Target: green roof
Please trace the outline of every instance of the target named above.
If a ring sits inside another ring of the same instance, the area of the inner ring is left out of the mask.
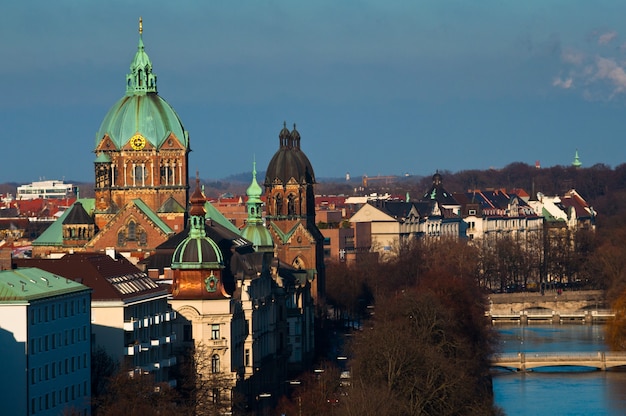
[[[63,246],[63,222],[70,213],[74,205],[73,206],[69,208],[40,235],[37,239],[32,242],[33,246]],[[84,198],[82,199],[77,199],[74,204],[80,202],[85,210],[89,215],[93,215],[95,204],[95,198]]]
[[[133,203],[157,226],[166,234],[172,234],[175,232],[153,211],[152,211],[144,201],[140,199],[133,199]]]
[[[187,149],[189,145],[187,132],[184,128],[180,119],[172,107],[157,94],[156,76],[152,71],[152,63],[145,50],[142,37],[142,24],[140,20],[139,41],[138,48],[130,67],[130,72],[126,78],[126,95],[114,104],[106,115],[96,135],[95,146],[97,147],[107,134],[119,150],[136,134],[140,134],[157,149],[161,147],[172,133]]]
[[[118,102],[114,104],[104,118],[96,136],[95,145],[98,146],[104,137],[108,135],[119,150],[135,135],[140,133],[153,147],[160,148],[173,133],[183,146],[188,147],[188,134],[175,110],[163,99],[155,93],[149,93],[144,95],[123,96]]]
[[[8,270],[0,271],[0,303],[20,303],[87,290],[91,290],[90,288],[74,281],[37,268],[19,268]]]
[[[209,218],[233,232],[239,235],[241,231],[231,222],[218,210],[209,202],[207,201],[204,206],[206,213],[206,218],[209,219]]]
[[[99,153],[96,158],[94,162],[97,163],[107,163],[111,162],[111,159],[108,154],[103,153]]]

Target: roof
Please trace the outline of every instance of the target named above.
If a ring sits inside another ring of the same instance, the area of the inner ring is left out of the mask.
[[[219,224],[224,228],[228,229],[233,233],[239,234],[240,230],[231,222],[218,210],[209,202],[207,201],[204,206],[206,213],[206,218],[211,220]]]
[[[33,246],[63,246],[63,232],[62,228],[63,222],[71,212],[71,209],[68,209],[41,234],[37,239],[33,241]],[[78,199],[74,204],[79,201],[82,205],[84,210],[89,213],[93,212],[95,205],[95,199],[93,198]]]
[[[141,199],[133,199],[132,201],[137,207],[139,209],[165,234],[170,234],[174,232],[151,208]]]
[[[189,148],[188,135],[179,117],[172,107],[157,94],[156,76],[152,71],[152,64],[145,50],[142,37],[142,25],[140,21],[140,32],[138,48],[130,67],[131,72],[127,75],[126,86],[126,95],[114,104],[104,118],[96,136],[95,144],[96,148],[108,136],[119,150],[134,136],[138,134],[154,147],[160,148],[172,134],[185,148]]]
[[[87,286],[41,269],[32,267],[0,271],[0,303],[20,303],[57,296],[80,292],[90,290]]]
[[[79,225],[88,224],[94,224],[94,220],[86,211],[83,207],[81,202],[76,202],[69,210],[69,214],[63,219],[62,224],[81,224]]]
[[[270,186],[277,181],[285,185],[292,178],[299,184],[315,184],[315,175],[311,164],[308,158],[300,148],[300,135],[295,126],[292,132],[288,131],[285,124],[279,135],[280,145],[279,150],[275,153],[270,162],[266,171],[265,186]]]
[[[181,205],[176,199],[171,196],[161,205],[161,207],[157,210],[159,214],[160,213],[186,213],[186,208]]]
[[[447,191],[445,189],[442,184],[443,180],[442,176],[437,172],[433,177],[433,183],[430,189],[422,196],[421,200],[424,201],[431,200],[435,200],[441,204],[446,205],[457,205],[459,204],[451,194]]]
[[[127,301],[138,297],[166,295],[168,290],[153,282],[147,275],[121,256],[114,259],[105,254],[97,253],[76,253],[66,255],[59,259],[13,259],[14,263],[20,266],[36,267],[81,283],[93,289],[92,300],[114,300]]]
[[[224,259],[219,247],[211,238],[207,237],[204,205],[206,199],[200,188],[199,178],[196,178],[196,188],[190,198],[191,206],[189,210],[189,224],[187,237],[179,243],[172,257],[172,269],[207,269],[211,268],[215,269],[223,267]]]

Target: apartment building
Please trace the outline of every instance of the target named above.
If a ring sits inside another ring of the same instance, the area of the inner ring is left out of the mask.
[[[8,415],[58,415],[70,410],[81,415],[90,415],[91,381],[91,289],[83,284],[37,268],[18,268],[0,271],[0,343],[5,360],[0,378],[0,399],[2,403],[2,413]]]

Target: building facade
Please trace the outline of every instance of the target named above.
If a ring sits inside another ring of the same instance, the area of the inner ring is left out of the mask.
[[[72,411],[82,415],[91,414],[91,312],[90,308],[91,290],[82,284],[36,268],[19,268],[0,271],[0,343],[5,358],[4,369],[0,377],[0,398],[2,402],[2,413],[9,415],[57,415]]]
[[[318,304],[324,296],[325,278],[323,236],[317,227],[315,218],[315,176],[312,165],[300,146],[301,136],[294,126],[292,131],[287,130],[286,123],[279,134],[279,148],[272,158],[268,166],[264,183],[266,200],[266,221],[274,242],[276,255],[283,262],[307,273],[307,278],[312,284],[311,293]]]
[[[70,281],[80,282],[93,290],[90,307],[91,311],[91,328],[90,339],[94,348],[103,348],[108,355],[123,368],[133,374],[151,373],[156,382],[176,384],[169,371],[176,363],[176,358],[173,354],[173,344],[177,341],[171,325],[177,314],[168,305],[168,289],[156,284],[144,273],[123,257],[110,251],[109,255],[97,253],[80,253],[68,254],[58,259],[14,259],[14,263],[20,266],[36,267],[66,278]]]

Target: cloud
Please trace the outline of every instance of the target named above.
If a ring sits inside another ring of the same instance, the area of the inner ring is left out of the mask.
[[[573,80],[572,76],[565,79],[560,78],[562,77],[558,77],[553,81],[552,85],[556,87],[559,87],[565,89],[570,89],[573,85]]]
[[[585,55],[583,52],[572,50],[574,49],[568,49],[564,51],[563,51],[561,55],[561,59],[566,63],[574,65],[578,65],[582,64],[585,59]]]
[[[612,95],[624,92],[626,89],[626,71],[613,59],[601,57],[597,57],[596,62],[596,71],[594,78],[601,80],[605,80],[611,83],[613,87]]]
[[[598,40],[598,44],[601,45],[605,45],[609,43],[614,40],[617,36],[617,32],[615,31],[611,31],[603,34],[599,35]]]
[[[563,67],[558,76],[553,79],[552,87],[563,89],[572,89],[576,86],[586,100],[610,100],[626,93],[626,63],[621,61],[616,55],[621,55],[622,50],[618,47],[610,51],[604,50],[600,53],[597,46],[592,46],[592,50],[583,51],[578,49],[566,48],[561,54],[561,62]],[[598,45],[606,45],[617,39],[617,32],[611,31],[601,34],[594,34]],[[596,45],[595,41],[589,45]]]

